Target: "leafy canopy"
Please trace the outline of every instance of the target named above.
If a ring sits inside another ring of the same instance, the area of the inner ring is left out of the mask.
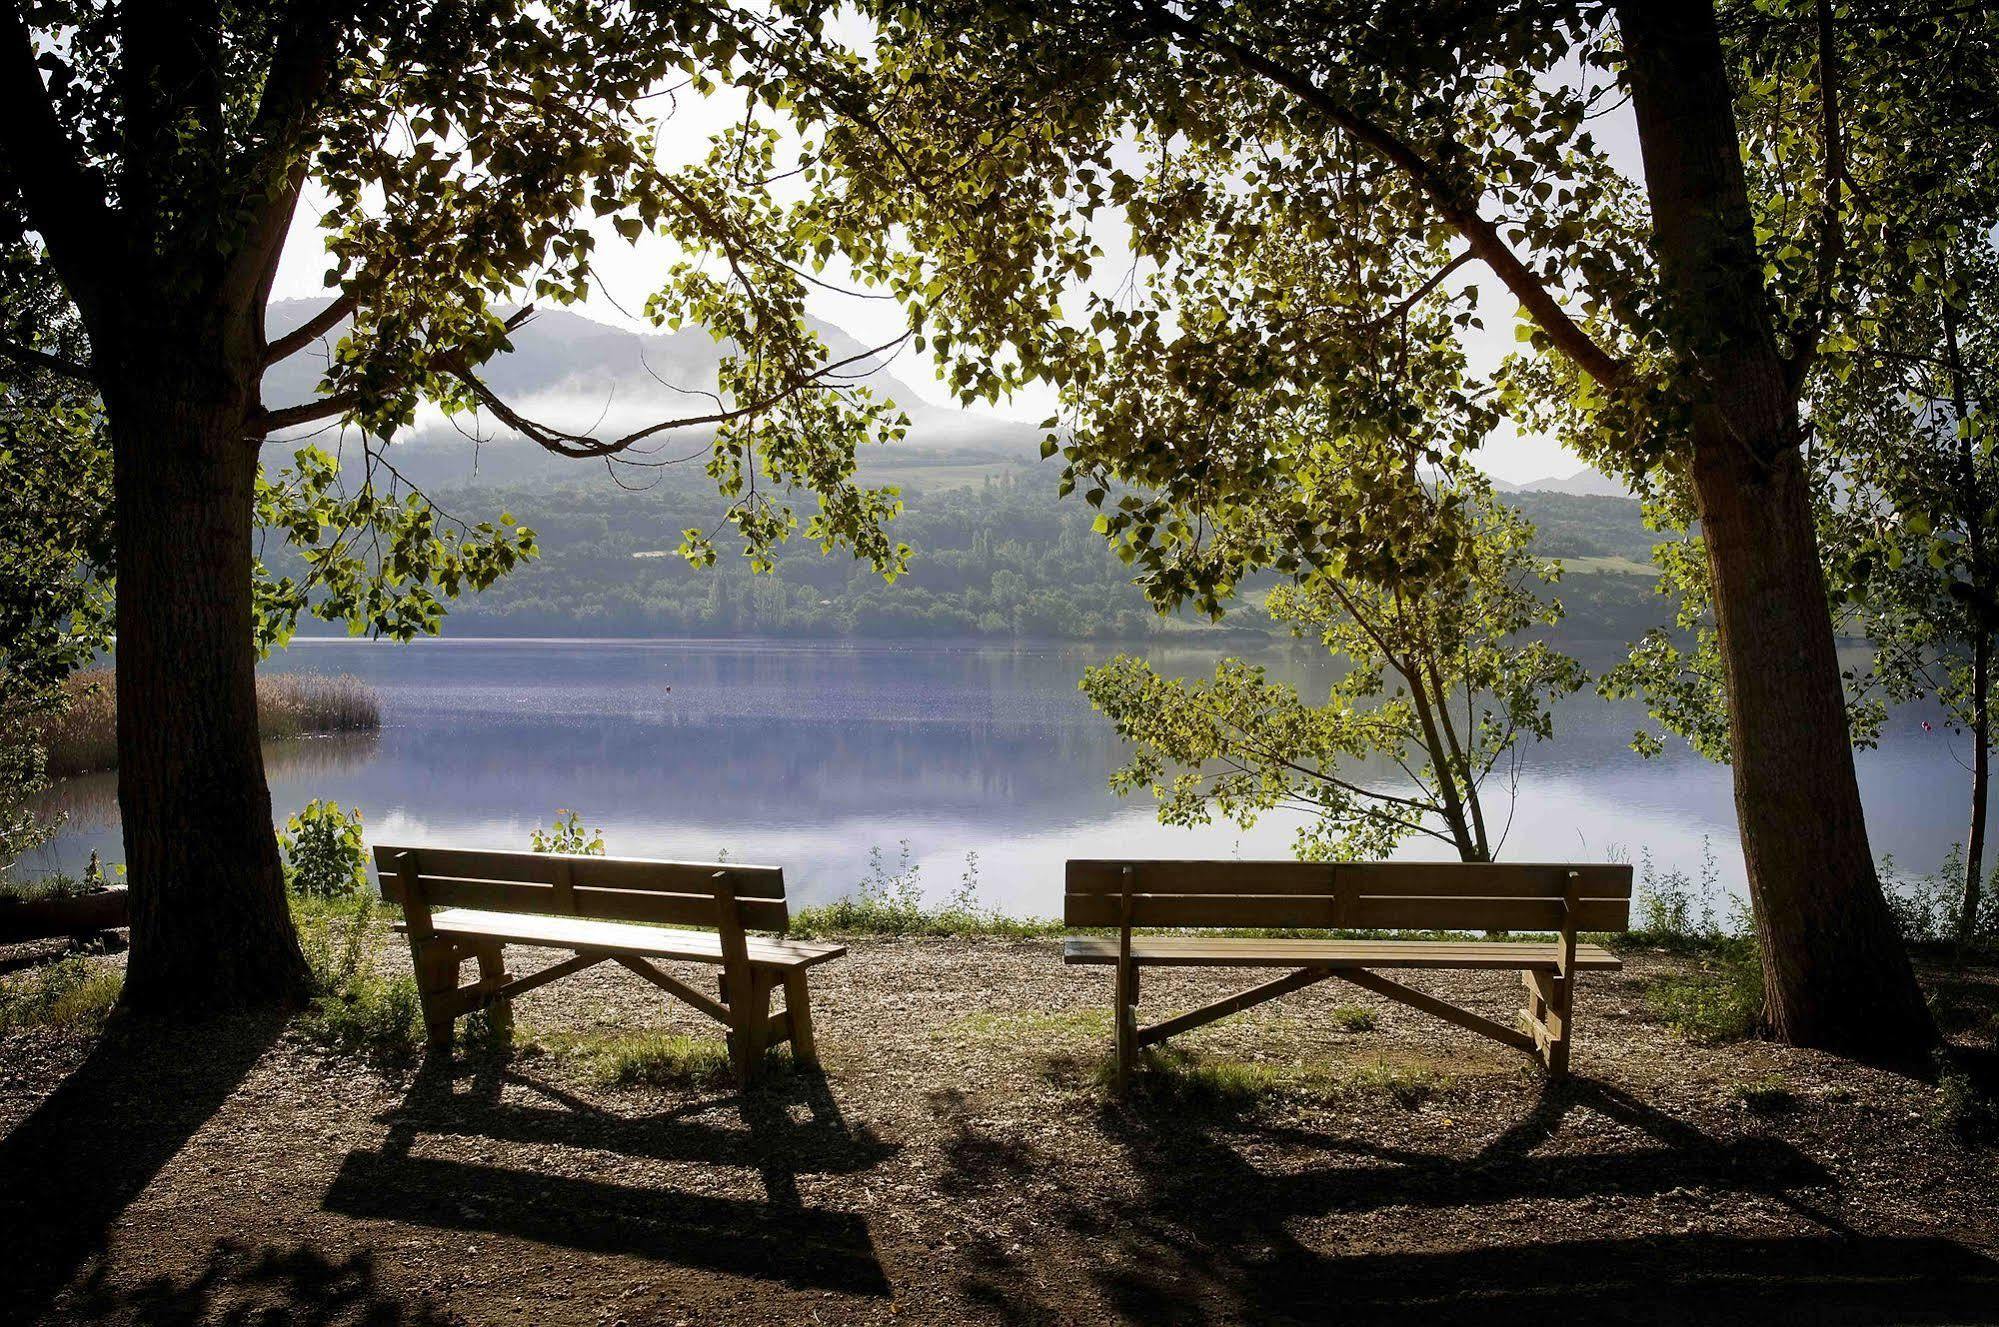
[[[1411,837],[1435,838],[1469,861],[1491,860],[1504,844],[1505,824],[1488,825],[1485,794],[1494,775],[1510,787],[1516,781],[1523,744],[1552,736],[1551,703],[1586,684],[1579,663],[1524,632],[1560,620],[1560,604],[1540,598],[1535,588],[1558,577],[1560,567],[1528,553],[1533,528],[1474,477],[1420,495],[1440,522],[1457,527],[1451,565],[1429,578],[1389,585],[1323,575],[1275,589],[1266,600],[1270,614],[1301,636],[1315,638],[1348,667],[1317,705],[1258,666],[1228,658],[1206,682],[1164,678],[1146,661],[1124,655],[1086,672],[1081,688],[1132,747],[1131,760],[1111,777],[1119,793],[1151,789],[1163,824],[1202,824],[1219,815],[1246,827],[1275,809],[1302,814],[1294,849],[1302,860],[1380,858]]]

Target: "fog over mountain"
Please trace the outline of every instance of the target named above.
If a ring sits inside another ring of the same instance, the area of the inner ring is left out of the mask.
[[[1495,489],[1504,492],[1524,492],[1528,491],[1558,493],[1577,496],[1630,498],[1632,494],[1623,483],[1587,466],[1565,477],[1547,476],[1538,479],[1517,483],[1494,478],[1492,482]]]
[[[513,335],[515,350],[486,364],[482,375],[500,397],[531,418],[568,430],[610,437],[663,420],[707,413],[723,347],[697,327],[670,333],[634,331],[558,308],[540,310]],[[588,476],[590,464],[555,456],[486,418],[447,420],[436,409],[425,409],[413,430],[397,439],[392,459],[414,481],[424,485],[497,484],[558,481]],[[863,379],[879,395],[896,402],[912,419],[908,437],[894,448],[864,452],[863,471],[889,466],[988,465],[1004,469],[1036,461],[1041,432],[1034,424],[932,405],[892,371],[891,361]],[[342,325],[323,342],[272,367],[265,379],[265,402],[272,407],[309,400]],[[1624,485],[1586,466],[1572,474],[1517,482],[1494,478],[1494,488],[1504,492],[1536,491],[1582,496],[1630,497]],[[322,300],[286,300],[270,307],[270,331],[273,337],[299,325],[324,305]],[[870,348],[832,323],[811,319],[835,363],[864,353]],[[661,455],[694,453],[713,435],[708,427],[693,427],[664,438]],[[281,466],[298,442],[285,437],[272,442],[272,461]],[[330,450],[338,434],[324,433],[317,439]]]
[[[564,309],[542,309],[513,334],[514,351],[484,365],[482,376],[499,396],[523,414],[556,427],[610,437],[665,419],[706,414],[714,402],[700,393],[713,390],[723,348],[700,328],[648,333],[608,325]],[[420,412],[415,429],[397,439],[392,455],[397,466],[421,484],[511,483],[580,477],[586,469],[574,459],[554,456],[486,417],[447,420],[434,409]],[[930,405],[885,365],[861,380],[878,395],[894,401],[911,419],[910,435],[894,451],[960,455],[967,460],[1032,461],[1041,433],[1031,424]],[[318,344],[270,368],[263,387],[266,404],[275,407],[309,399],[344,326]],[[273,337],[301,324],[324,305],[320,301],[294,300],[273,302],[268,326]],[[833,324],[811,320],[827,347],[829,364],[866,352],[869,348]],[[712,429],[699,426],[668,436],[661,454],[695,451],[712,436]],[[279,463],[298,443],[288,437],[272,442]],[[330,449],[335,434],[317,439]]]

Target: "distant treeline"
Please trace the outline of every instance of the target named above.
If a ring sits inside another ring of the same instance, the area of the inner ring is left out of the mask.
[[[1197,616],[1161,618],[1131,583],[1131,573],[1092,528],[1094,511],[1079,501],[1056,501],[1044,475],[1025,468],[954,487],[906,487],[907,508],[894,531],[915,550],[909,572],[892,586],[849,557],[823,557],[803,539],[789,549],[775,575],[759,576],[725,550],[713,569],[692,568],[674,552],[683,528],[713,528],[718,510],[713,491],[682,479],[639,492],[593,484],[481,489],[431,494],[446,511],[473,520],[507,511],[538,533],[543,553],[484,592],[451,605],[447,630],[456,635],[923,637],[1134,640],[1213,629]],[[1557,588],[1570,613],[1561,635],[1577,639],[1630,639],[1668,616],[1643,565],[1652,544],[1634,501],[1525,492],[1511,497],[1538,523],[1545,552],[1578,560]],[[1222,625],[1262,635],[1278,631],[1260,609],[1262,587],[1250,587]]]

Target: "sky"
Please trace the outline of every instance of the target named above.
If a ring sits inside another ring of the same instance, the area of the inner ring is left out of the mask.
[[[617,236],[605,219],[592,227],[598,237],[594,262],[601,284],[576,312],[614,326],[653,330],[638,312],[681,251],[669,242],[647,234],[634,243]],[[1551,439],[1521,433],[1504,424],[1476,459],[1494,477],[1517,483],[1570,475],[1584,468],[1583,462]],[[323,299],[326,262],[322,233],[314,221],[324,201],[307,193],[288,241],[273,292],[274,299]],[[658,126],[663,157],[693,160],[705,151],[711,135],[741,119],[741,102],[732,98],[681,96]],[[868,345],[886,343],[906,330],[902,312],[896,303],[815,289],[808,300],[810,311]],[[1481,265],[1474,264],[1486,326],[1467,335],[1466,348],[1474,371],[1487,370],[1516,348],[1513,327],[1517,302]],[[1636,131],[1627,105],[1591,122],[1592,130],[1618,166],[1636,179],[1640,175]],[[926,354],[905,346],[894,362],[893,373],[928,404],[945,409],[959,408],[937,377],[935,362]],[[1053,413],[1053,393],[1039,388],[991,407],[980,405],[965,412],[1036,423]],[[1123,280],[1132,265],[1118,225],[1105,225],[1096,236],[1106,255],[1090,284],[1106,290]]]

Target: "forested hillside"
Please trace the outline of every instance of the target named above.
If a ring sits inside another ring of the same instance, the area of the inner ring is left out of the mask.
[[[952,486],[910,484],[897,535],[916,550],[908,574],[891,586],[848,557],[823,557],[804,540],[790,546],[774,576],[753,576],[745,562],[725,557],[709,570],[691,567],[674,552],[683,528],[713,526],[719,510],[713,491],[679,477],[646,491],[625,491],[596,482],[432,494],[444,509],[470,520],[508,511],[539,535],[542,554],[482,594],[458,600],[446,622],[451,634],[625,636],[716,635],[1135,639],[1216,629],[1197,617],[1161,618],[1150,609],[1125,568],[1092,529],[1093,510],[1078,501],[1055,501],[1045,476],[1023,468]],[[1632,500],[1527,491],[1507,496],[1538,524],[1541,551],[1566,559],[1567,573],[1555,591],[1570,610],[1560,634],[1571,639],[1630,639],[1666,616],[1646,560],[1652,540]],[[1253,586],[1221,629],[1265,633],[1276,630],[1260,609],[1262,586]]]

